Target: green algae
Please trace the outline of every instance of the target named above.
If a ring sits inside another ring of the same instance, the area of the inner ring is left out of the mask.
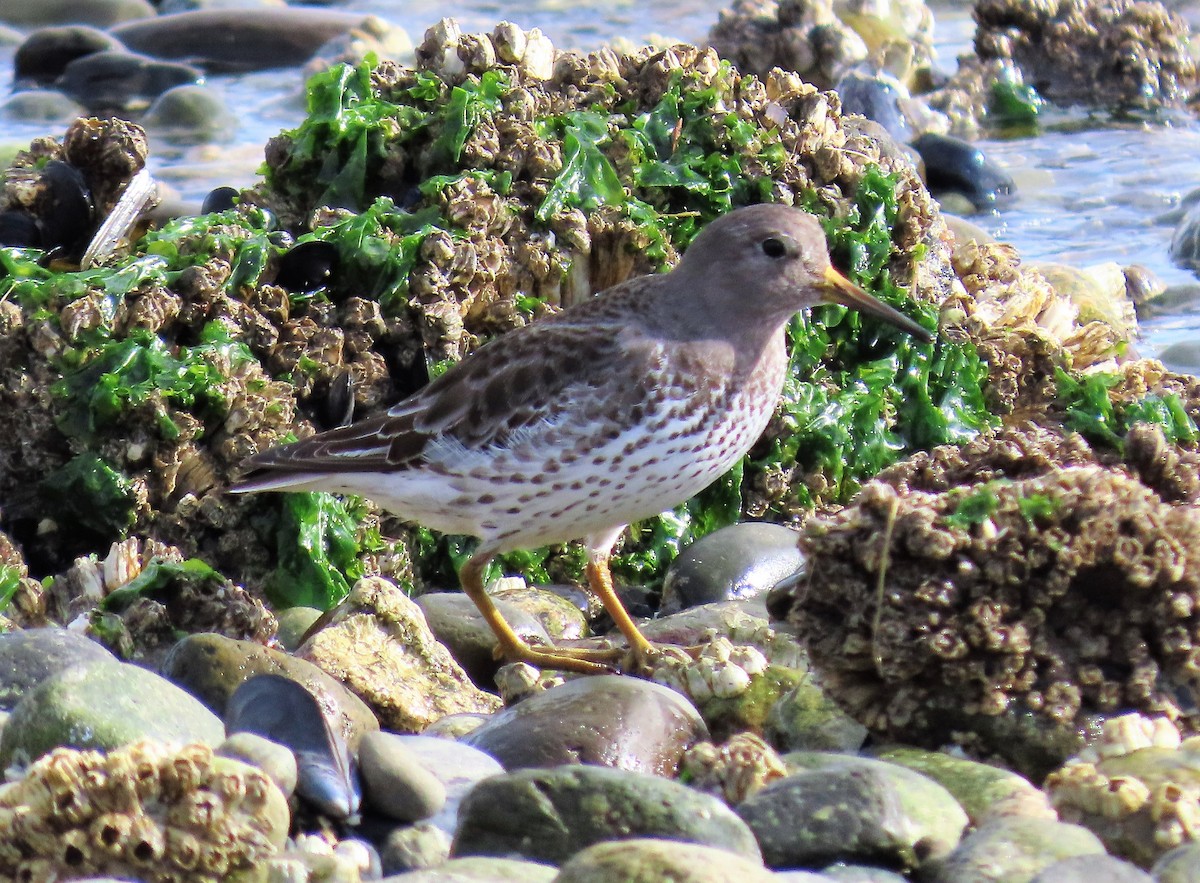
[[[0,565],[0,614],[4,611],[12,600],[20,586],[21,574],[17,568],[9,565]]]
[[[106,544],[126,537],[136,520],[137,494],[131,479],[94,453],[86,451],[75,456],[62,467],[46,476],[38,485],[39,498],[48,515],[58,523],[74,532],[92,537],[99,544]]]
[[[1194,442],[1200,439],[1200,432],[1178,396],[1172,393],[1162,395],[1150,394],[1131,401],[1114,401],[1111,392],[1122,381],[1118,375],[1105,372],[1073,375],[1058,367],[1055,377],[1058,403],[1064,410],[1064,423],[1092,442],[1118,450],[1123,449],[1125,435],[1135,423],[1148,423],[1160,427],[1169,442]]]

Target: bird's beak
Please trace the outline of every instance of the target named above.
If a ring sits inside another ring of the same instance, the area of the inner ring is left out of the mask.
[[[909,317],[881,301],[850,281],[831,266],[825,271],[824,280],[817,285],[822,291],[826,302],[840,304],[865,314],[873,316],[890,324],[927,344],[933,341],[933,335]]]

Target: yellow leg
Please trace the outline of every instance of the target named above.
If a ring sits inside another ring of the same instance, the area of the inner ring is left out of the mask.
[[[596,595],[612,618],[617,628],[625,638],[634,656],[636,670],[642,668],[649,658],[657,652],[649,640],[644,637],[626,610],[614,590],[610,567],[610,553],[606,550],[590,549],[587,570],[590,590]]]
[[[588,674],[609,673],[615,669],[604,662],[614,660],[620,655],[619,651],[578,648],[548,648],[544,650],[533,647],[520,638],[511,628],[485,590],[482,574],[494,554],[486,551],[475,555],[462,566],[459,576],[464,591],[477,607],[498,640],[501,654],[510,662],[526,662],[537,667]]]

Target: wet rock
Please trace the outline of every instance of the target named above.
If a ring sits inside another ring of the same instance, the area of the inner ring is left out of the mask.
[[[176,743],[197,741],[216,746],[226,737],[221,721],[192,696],[155,674],[133,665],[103,659],[68,668],[46,678],[15,705],[0,737],[0,767],[6,767],[15,761],[35,759],[58,747],[114,749],[146,738]]]
[[[388,880],[394,883],[552,883],[558,872],[557,868],[543,864],[511,858],[489,857],[454,858],[435,868],[410,872]]]
[[[385,875],[398,874],[408,871],[436,868],[445,864],[448,859],[451,845],[451,834],[441,828],[430,823],[422,822],[417,824],[396,828],[389,833],[381,849],[382,870]]]
[[[1178,847],[1164,854],[1151,868],[1151,873],[1156,883],[1200,883],[1200,843],[1190,843]]]
[[[277,742],[251,732],[233,732],[215,749],[218,755],[243,762],[266,773],[285,796],[290,798],[296,788],[298,773],[296,756],[291,749]]]
[[[457,740],[476,729],[491,719],[491,714],[465,713],[459,713],[445,716],[432,724],[424,731],[424,735],[439,737],[448,740]]]
[[[784,778],[788,773],[786,766],[774,749],[759,737],[750,733],[739,733],[719,746],[709,742],[698,743],[687,750],[681,763],[679,778],[691,787],[721,797],[728,805],[735,806],[773,781]]]
[[[876,756],[882,760],[900,765],[931,778],[949,791],[964,809],[973,825],[978,826],[995,817],[1012,815],[1052,819],[1058,818],[1045,793],[1017,774],[1005,769],[943,752],[928,751],[902,746],[896,746],[877,751]]]
[[[584,763],[673,776],[683,751],[692,744],[707,737],[707,730],[695,709],[682,696],[660,685],[620,676],[602,675],[570,681],[526,700],[495,715],[492,720],[467,735],[462,741],[495,757],[508,769]]]
[[[456,826],[459,806],[464,798],[479,781],[503,773],[504,769],[497,760],[484,752],[459,742],[432,737],[388,734],[442,784],[446,797],[444,805],[428,822],[442,829],[448,834],[452,834]]]
[[[0,634],[0,709],[9,710],[27,693],[47,678],[73,666],[104,662],[116,662],[115,657],[101,645],[76,632],[59,628],[33,628]]]
[[[664,579],[661,613],[667,615],[702,604],[755,597],[763,594],[785,579],[794,579],[804,570],[804,557],[798,546],[799,533],[778,524],[747,522],[728,526],[704,537],[683,550],[670,566]]]
[[[345,819],[357,813],[361,800],[361,790],[358,776],[344,738],[337,731],[313,695],[297,682],[277,674],[260,674],[247,679],[235,690],[226,707],[225,722],[228,733],[246,732],[255,734],[285,746],[295,754],[297,769],[296,793],[323,814],[335,819]]]
[[[304,607],[291,607],[277,612],[278,628],[276,638],[282,647],[287,650],[293,650],[300,645],[307,632],[324,612],[316,608]]]
[[[837,864],[824,869],[818,879],[839,881],[839,883],[901,883],[909,878],[882,868],[858,865]],[[782,876],[788,880],[793,879],[788,875],[795,872],[777,871],[775,876]],[[805,880],[808,878],[799,878]]]
[[[286,7],[282,8],[197,10],[130,23],[112,29],[110,33],[132,50],[165,59],[184,60],[218,72],[246,71],[299,66],[330,40],[371,22],[371,17],[359,13]]]
[[[147,107],[156,97],[176,86],[199,83],[203,76],[200,70],[189,65],[161,62],[146,56],[115,50],[91,53],[68,63],[56,83],[60,90],[96,114],[137,110]]]
[[[385,728],[398,732],[420,732],[437,719],[456,712],[491,712],[499,706],[499,699],[476,688],[446,650],[432,635],[418,606],[395,585],[377,576],[358,581],[345,600],[331,612],[324,627],[311,636],[297,652],[297,656],[315,663],[355,691],[373,708]]]
[[[1200,269],[1200,200],[1193,203],[1178,221],[1169,246],[1169,253],[1172,260],[1176,265],[1195,271]]]
[[[378,732],[365,735],[359,746],[358,761],[363,780],[365,798],[369,807],[389,818],[404,822],[417,822],[435,815],[446,803],[446,790],[442,782],[423,765],[415,755],[406,748],[402,737],[387,732]]]
[[[768,866],[778,868],[813,866],[837,860],[880,863],[912,869],[946,855],[956,846],[967,824],[967,816],[950,794],[933,780],[897,766],[845,755],[794,753],[783,757],[789,768],[802,770],[768,785],[735,808],[754,831]]]
[[[994,819],[969,834],[955,850],[940,863],[929,878],[932,883],[963,883],[970,880],[985,883],[1028,883],[1042,871],[1064,859],[1077,856],[1105,854],[1103,845],[1092,833],[1081,827],[1043,819],[1004,817]]]
[[[236,117],[219,92],[204,85],[186,84],[168,89],[156,98],[140,121],[145,128],[156,136],[175,143],[194,143],[226,140],[232,135],[237,124]]]
[[[770,706],[763,730],[768,739],[782,750],[789,751],[799,750],[856,752],[868,737],[868,729],[845,712],[821,687],[817,678],[809,674],[801,677],[796,686],[782,695]]]
[[[416,603],[424,614],[429,627],[438,640],[448,648],[456,661],[467,671],[473,682],[481,686],[491,686],[503,660],[497,657],[498,643],[494,634],[472,601],[461,592],[426,593],[418,597]],[[537,619],[517,606],[497,599],[496,606],[518,636],[533,644],[550,644],[550,637]]]
[[[1015,193],[1015,185],[1011,177],[1004,170],[987,158],[981,150],[967,142],[951,136],[925,133],[912,143],[924,162],[926,183],[934,197],[947,192],[961,193],[980,211],[989,210],[1003,199]]]
[[[172,649],[163,664],[163,674],[187,690],[220,715],[225,714],[230,697],[245,680],[259,674],[275,674],[282,675],[302,685],[315,696],[339,720],[338,729],[353,750],[363,733],[378,729],[378,723],[370,709],[341,683],[313,664],[250,641],[238,641],[211,634],[189,635]]]
[[[91,0],[84,4],[71,0],[6,0],[0,11],[0,21],[23,27],[35,27],[62,24],[81,24],[104,28],[123,22],[152,17],[156,14],[154,7],[145,0]]]
[[[1137,335],[1137,318],[1133,301],[1127,295],[1125,274],[1119,264],[1111,262],[1082,268],[1051,262],[1038,261],[1027,264],[1030,268],[1040,273],[1057,292],[1068,297],[1078,310],[1078,322],[1102,321],[1128,340]]]
[[[608,883],[617,879],[629,883],[656,883],[669,879],[675,883],[727,883],[734,880],[750,883],[769,883],[776,877],[759,863],[724,850],[668,840],[632,839],[598,843],[577,853],[560,868],[556,883]]]
[[[556,591],[526,586],[506,586],[502,583],[492,588],[491,593],[496,600],[509,603],[536,618],[552,641],[571,640],[586,637],[589,632],[586,615],[581,607]]]
[[[1160,360],[1171,370],[1200,376],[1200,340],[1186,340],[1173,343],[1163,348],[1159,355]]]
[[[515,855],[558,864],[589,845],[616,838],[657,837],[720,848],[755,861],[759,860],[758,846],[746,825],[716,797],[692,791],[677,782],[644,773],[587,766],[567,766],[550,769],[530,769],[491,778],[477,784],[461,805],[453,849],[455,855]]]
[[[48,126],[65,126],[77,117],[85,114],[86,110],[63,93],[52,90],[38,90],[14,93],[0,103],[0,116],[12,120],[42,123]]]
[[[264,875],[267,861],[282,849],[291,822],[286,798],[264,773],[232,759],[215,756],[209,746],[198,744],[176,746],[145,740],[107,753],[59,749],[44,757],[0,791],[0,817],[5,818],[5,849],[0,854],[0,875],[10,878],[73,879],[105,875],[123,879],[186,879],[196,881],[232,880],[248,872]]]
[[[1065,859],[1047,867],[1035,876],[1030,883],[1152,883],[1155,879],[1135,866],[1111,856],[1097,855],[1086,855]]]
[[[975,47],[980,59],[1012,59],[1021,70],[1026,80],[1048,99],[1063,104],[1097,104],[1103,106],[1155,106],[1180,104],[1189,96],[1198,76],[1188,49],[1188,27],[1182,18],[1160,3],[1137,0],[1096,0],[1029,5],[1018,0],[983,0],[975,6],[976,33]]]
[[[901,144],[910,141],[916,134],[902,107],[902,102],[912,99],[906,87],[893,77],[882,73],[868,73],[861,70],[852,70],[842,77],[834,87],[841,99],[843,114],[859,114],[879,124]]]
[[[799,670],[807,670],[807,655],[794,637],[785,632],[772,629],[767,618],[762,596],[744,601],[731,601],[706,604],[643,623],[641,627],[643,634],[653,642],[684,647],[699,645],[721,637],[736,645],[752,646],[760,651],[769,663]]]
[[[103,51],[118,51],[124,48],[120,42],[104,31],[83,25],[41,28],[30,34],[18,48],[13,59],[13,78],[16,83],[26,82],[43,86],[49,86],[62,74],[69,63],[84,56]]]

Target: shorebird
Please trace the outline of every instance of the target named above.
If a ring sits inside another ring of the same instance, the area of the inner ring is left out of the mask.
[[[640,667],[655,651],[614,593],[609,564],[612,549],[627,524],[669,509],[699,492],[735,465],[762,434],[778,401],[786,373],[785,328],[792,315],[817,303],[839,303],[887,322],[925,342],[933,339],[928,330],[847,280],[831,266],[825,236],[815,216],[777,203],[736,209],[706,226],[671,272],[631,279],[563,311],[488,342],[415,394],[375,417],[262,452],[249,459],[249,470],[232,491],[322,491],[362,495],[402,517],[445,533],[475,536],[480,543],[458,574],[464,590],[482,612],[507,660],[579,672],[609,671],[613,650],[531,646],[513,632],[485,590],[483,571],[496,554],[583,538],[589,586],[609,612]]]

